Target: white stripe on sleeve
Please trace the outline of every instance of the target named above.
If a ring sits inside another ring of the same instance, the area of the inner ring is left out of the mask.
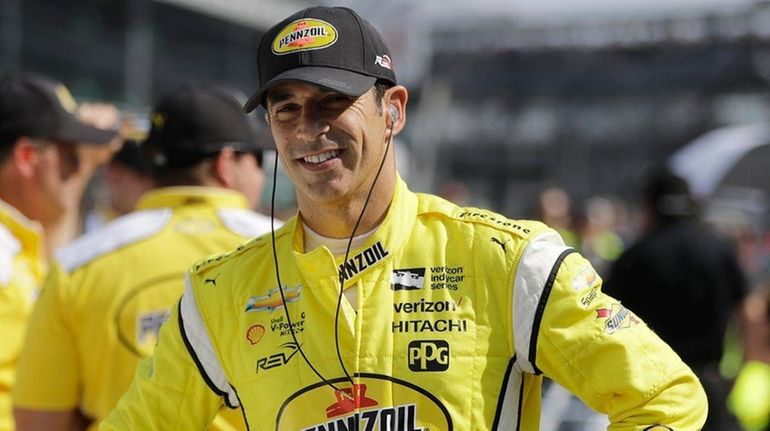
[[[185,292],[181,300],[180,311],[184,334],[195,358],[205,374],[204,378],[208,380],[218,390],[219,395],[226,397],[227,404],[232,408],[238,407],[240,403],[235,391],[228,381],[221,364],[214,350],[205,325],[202,320],[191,285],[189,273],[185,277]]]
[[[527,373],[537,373],[534,358],[530,358],[531,343],[539,328],[534,327],[538,316],[538,308],[545,286],[554,266],[565,251],[570,250],[555,231],[550,231],[533,238],[525,249],[517,267],[513,289],[512,314],[514,347],[516,354],[516,364],[518,368]]]

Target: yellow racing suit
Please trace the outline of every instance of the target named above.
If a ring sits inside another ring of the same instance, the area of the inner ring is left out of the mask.
[[[14,383],[17,362],[27,324],[28,317],[47,269],[42,230],[38,223],[31,221],[7,203],[0,201],[0,431],[10,431],[14,429],[12,417],[11,389]]]
[[[15,407],[44,411],[66,411],[76,409],[93,421],[92,428],[112,410],[120,397],[130,384],[140,359],[151,354],[156,343],[158,330],[183,291],[185,270],[196,261],[212,254],[226,251],[269,230],[269,218],[248,210],[246,200],[239,192],[218,188],[196,187],[169,187],[154,190],[144,195],[138,204],[138,210],[114,221],[82,237],[60,250],[39,300],[30,319],[28,334],[21,354],[17,382],[13,392]],[[243,428],[243,419],[239,412],[225,411],[237,428]],[[226,423],[215,429],[231,429]]]
[[[696,377],[677,355],[628,309],[601,292],[601,280],[588,262],[572,249],[565,246],[556,232],[537,222],[510,220],[489,211],[458,207],[432,195],[413,194],[399,178],[387,216],[375,233],[344,262],[322,246],[304,254],[302,222],[295,217],[274,234],[281,286],[279,290],[270,236],[263,236],[230,253],[195,264],[188,275],[185,294],[163,330],[155,354],[143,362],[131,387],[105,422],[102,430],[203,429],[222,404],[241,409],[251,430],[329,431],[354,430],[535,430],[539,429],[541,375],[549,376],[611,419],[610,430],[698,430],[706,419],[706,398]],[[340,276],[346,288],[356,287],[356,309],[344,299],[337,314]],[[339,352],[335,345],[335,318],[339,316]],[[192,356],[195,366],[184,366]]]

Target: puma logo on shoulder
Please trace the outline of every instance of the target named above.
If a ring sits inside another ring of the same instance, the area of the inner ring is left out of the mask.
[[[215,288],[217,285],[217,278],[218,278],[220,274],[218,273],[212,278],[208,278],[204,279],[204,284],[212,284]]]
[[[507,253],[506,247],[506,243],[511,240],[509,239],[508,239],[503,242],[498,239],[492,236],[491,241],[501,246],[502,249],[504,253]]]

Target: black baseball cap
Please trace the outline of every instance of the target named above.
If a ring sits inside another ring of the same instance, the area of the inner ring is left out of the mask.
[[[111,161],[112,163],[116,163],[137,173],[145,175],[149,175],[152,171],[152,165],[146,154],[142,150],[141,143],[135,140],[127,139],[124,143],[121,148],[113,157]]]
[[[44,138],[69,143],[78,143],[99,145],[108,143],[117,136],[117,132],[96,128],[80,121],[76,115],[77,104],[67,88],[61,83],[45,76],[34,74],[19,74],[6,77],[0,80],[0,145],[13,143],[21,136]]]
[[[268,30],[260,39],[257,57],[259,76],[259,88],[244,106],[244,112],[250,112],[263,103],[266,91],[278,84],[289,81],[300,81],[321,86],[346,95],[358,97],[363,94],[380,78],[394,85],[397,83],[389,51],[382,37],[375,28],[351,9],[340,7],[318,7],[308,8],[294,14]]]
[[[151,114],[151,128],[147,139],[142,146],[156,167],[183,167],[197,162],[208,156],[218,153],[225,147],[231,147],[234,151],[258,153],[265,149],[274,149],[272,143],[260,138],[258,134],[256,120],[243,112],[241,108],[245,96],[239,98],[237,90],[203,83],[188,83],[179,90],[161,98]]]

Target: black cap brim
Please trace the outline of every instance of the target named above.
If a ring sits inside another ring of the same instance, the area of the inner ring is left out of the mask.
[[[70,143],[98,145],[103,145],[108,143],[114,139],[117,135],[117,131],[113,131],[105,130],[90,126],[77,120],[73,117],[62,125],[50,138]]]
[[[349,96],[358,97],[363,94],[376,83],[377,78],[342,69],[317,66],[305,66],[286,71],[276,76],[265,84],[248,100],[243,108],[244,112],[249,113],[262,103],[266,92],[277,84],[293,81],[298,81],[320,86]]]

